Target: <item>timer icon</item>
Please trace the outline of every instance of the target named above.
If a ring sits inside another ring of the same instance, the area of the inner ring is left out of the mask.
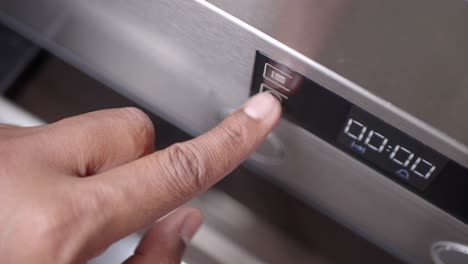
[[[396,173],[398,176],[404,179],[409,180],[410,174],[410,172],[409,171],[404,169],[399,169],[401,170],[397,170]]]

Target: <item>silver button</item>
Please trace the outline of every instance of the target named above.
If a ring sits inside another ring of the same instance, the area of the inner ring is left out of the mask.
[[[268,92],[275,96],[281,103],[283,100],[287,100],[288,98],[287,96],[281,93],[274,89],[263,83],[260,86],[259,93],[264,92]]]

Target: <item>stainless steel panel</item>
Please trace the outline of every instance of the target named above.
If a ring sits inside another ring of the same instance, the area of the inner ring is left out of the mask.
[[[468,22],[468,2],[461,0],[440,1],[436,0],[397,1],[375,0],[333,0],[329,1],[311,0],[258,0],[253,2],[249,0],[230,1],[226,0],[208,0],[214,4],[294,49],[342,75],[384,99],[443,131],[461,142],[468,144],[468,122],[459,115],[465,111],[468,100],[468,36],[466,29]]]
[[[300,264],[312,263],[323,264],[328,263],[321,258],[313,255],[304,248],[300,247],[297,242],[289,239],[269,225],[258,219],[254,213],[237,202],[230,197],[216,191],[210,191],[189,203],[203,210],[204,216],[204,224],[193,239],[184,257],[184,263],[191,264],[219,263],[224,264],[238,264],[285,263],[289,262]],[[120,263],[132,255],[141,238],[143,231],[129,236],[119,241],[98,258],[92,260],[89,264]],[[252,233],[257,234],[253,238]]]
[[[30,35],[59,55],[73,61],[87,71],[111,83],[125,93],[142,101],[168,118],[194,133],[200,132],[213,124],[214,116],[221,106],[231,107],[238,105],[246,98],[253,60],[253,52],[258,49],[267,53],[357,104],[463,164],[468,164],[467,147],[446,136],[441,130],[435,130],[382,99],[339,76],[294,50],[203,1],[184,1],[177,3],[162,1],[149,3],[145,1],[135,2],[101,0],[97,1],[59,1],[55,0],[27,1],[9,1],[2,3],[2,17],[5,22]],[[196,115],[205,117],[201,121],[182,117],[188,108]],[[200,103],[205,107],[192,107]],[[48,16],[33,16],[37,13]]]
[[[461,88],[466,81],[455,72],[440,74],[441,79],[427,81],[422,77],[410,76],[400,60],[406,57],[411,69],[416,69],[420,66],[437,64],[438,59],[420,65],[412,61],[419,57],[430,58],[422,46],[416,45],[414,57],[408,52],[399,55],[384,68],[385,60],[373,57],[384,51],[384,33],[378,43],[363,47],[362,54],[369,48],[370,57],[362,59],[352,50],[336,54],[346,59],[335,65],[345,64],[344,69],[357,71],[353,77],[346,71],[347,76],[364,85],[385,98],[378,97],[311,60],[328,43],[322,44],[321,25],[315,28],[316,45],[304,43],[294,49],[271,37],[272,33],[265,29],[266,34],[202,0],[119,1],[113,0],[82,1],[34,0],[4,0],[0,5],[0,18],[58,55],[66,59],[195,135],[204,131],[216,123],[220,114],[239,105],[247,98],[255,51],[261,50],[358,105],[464,165],[468,166],[468,152],[466,139],[458,134],[468,130],[454,118],[463,114],[459,105],[467,101]],[[260,169],[336,219],[405,260],[414,263],[429,262],[431,245],[436,241],[445,240],[468,243],[468,229],[465,225],[369,168],[298,127],[282,120],[275,134],[284,146],[284,160],[273,165],[251,160],[251,165]],[[274,18],[299,21],[299,17],[308,16],[315,2],[297,1],[291,4],[298,13],[284,17],[260,12],[262,3],[272,5],[287,2],[275,1],[258,1],[241,9],[269,26]],[[440,80],[452,80],[448,94],[458,94],[451,99],[444,98],[454,109],[449,111],[437,105],[437,100],[428,100],[441,90],[429,87],[420,100],[418,89],[426,84],[440,83]],[[458,22],[463,22],[464,2],[447,2],[449,16],[436,20],[452,26],[450,40],[459,32]],[[374,8],[368,11],[369,21],[379,21],[383,12],[377,4],[361,1]],[[320,22],[333,24],[324,11],[331,8],[339,14],[342,6],[323,3]],[[333,36],[334,32],[340,32],[352,39],[346,29],[329,33],[339,47],[361,48],[358,40],[358,44],[341,46],[338,36]],[[438,113],[446,111],[447,121],[425,114],[430,107],[438,108]],[[459,60],[453,53],[446,64],[464,67],[467,60]],[[422,118],[425,123],[397,107],[390,99],[395,100],[399,106]],[[405,105],[402,91],[418,104]],[[467,55],[463,50],[449,46],[452,50],[456,49],[462,58]],[[435,3],[429,2],[423,6],[433,10]],[[374,33],[387,32],[382,28],[374,28]],[[292,35],[281,40],[294,48],[285,39],[295,39]],[[382,90],[377,90],[380,86],[375,82],[383,82]],[[457,43],[464,43],[465,38],[461,36]],[[305,27],[314,23],[299,22]],[[434,73],[426,78],[439,78]],[[357,5],[352,10],[358,10],[363,6]],[[409,37],[414,33],[403,31]],[[445,127],[438,122],[448,122]],[[449,78],[454,74],[461,78]],[[395,93],[391,89],[403,89]],[[439,54],[440,60],[447,58]],[[427,124],[436,125],[438,130]],[[388,58],[394,51],[388,51]]]
[[[443,212],[417,197],[412,193],[403,189],[367,166],[358,162],[351,157],[317,138],[306,136],[308,132],[295,129],[285,122],[275,132],[287,148],[287,154],[283,164],[274,165],[270,164],[265,170],[290,189],[301,193],[302,197],[334,218],[345,223],[352,229],[401,258],[411,263],[430,263],[429,252],[432,243],[442,240],[455,241],[468,244],[468,229],[466,225],[454,219]]]

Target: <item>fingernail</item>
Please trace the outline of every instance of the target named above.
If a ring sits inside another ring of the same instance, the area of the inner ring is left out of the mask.
[[[269,93],[265,92],[257,95],[251,98],[244,106],[243,110],[245,114],[246,114],[253,119],[263,119],[267,117],[273,110],[276,103],[277,103],[275,97]]]
[[[193,212],[186,216],[183,222],[182,226],[180,230],[180,235],[185,244],[188,244],[192,239],[200,227],[202,223],[202,217],[199,212]]]

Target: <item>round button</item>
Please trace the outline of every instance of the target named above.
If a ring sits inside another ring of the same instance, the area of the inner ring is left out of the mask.
[[[461,264],[468,263],[468,246],[461,244],[453,242],[441,241],[434,244],[431,249],[431,255],[433,260],[435,264]]]

